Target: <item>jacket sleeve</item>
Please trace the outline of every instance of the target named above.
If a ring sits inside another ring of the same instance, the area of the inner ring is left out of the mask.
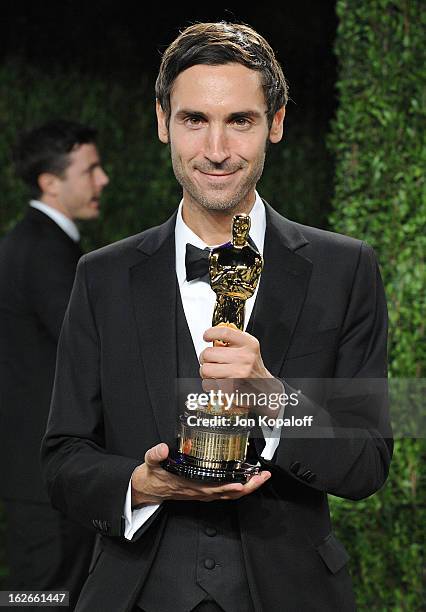
[[[271,469],[277,478],[283,472],[310,487],[347,499],[362,499],[376,492],[384,483],[388,474],[393,449],[392,432],[389,418],[387,384],[387,310],[383,286],[374,252],[369,246],[362,244],[346,313],[341,330],[333,379],[320,381],[304,380],[283,380],[288,393],[297,393],[298,405],[286,405],[285,417],[290,420],[312,415],[312,425],[303,429],[297,426],[283,427],[279,445],[272,461],[259,460],[265,469]]]
[[[90,303],[85,276],[85,256],[79,262],[69,305],[65,317],[59,341],[56,373],[50,413],[41,452],[42,465],[49,495],[53,506],[72,519],[89,528],[95,528],[104,534],[120,536],[123,532],[123,510],[128,484],[133,471],[140,461],[123,456],[110,454],[105,450],[100,374],[100,342]]]

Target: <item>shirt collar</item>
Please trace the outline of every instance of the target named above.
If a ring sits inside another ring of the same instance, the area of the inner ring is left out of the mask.
[[[80,239],[80,234],[78,229],[75,223],[61,212],[42,202],[38,200],[31,200],[29,204],[32,207],[42,212],[52,219],[74,242],[78,242]]]
[[[186,249],[186,244],[190,243],[201,249],[219,245],[208,245],[187,226],[182,217],[182,211],[183,199],[179,206],[176,219],[175,234],[176,266],[176,271],[179,287],[186,281],[185,257]],[[261,255],[263,255],[264,242],[266,227],[266,213],[264,204],[257,191],[255,193],[256,197],[255,202],[249,214],[251,221],[250,235]],[[190,282],[197,282],[196,278],[195,280]]]

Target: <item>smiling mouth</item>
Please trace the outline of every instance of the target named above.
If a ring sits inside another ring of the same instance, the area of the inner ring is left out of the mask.
[[[228,177],[234,175],[237,171],[238,170],[232,171],[234,172],[222,173],[211,173],[200,170],[198,170],[200,173],[206,176],[210,177],[219,178],[223,178]]]

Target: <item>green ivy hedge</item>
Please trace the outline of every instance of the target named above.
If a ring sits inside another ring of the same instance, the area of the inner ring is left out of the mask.
[[[420,0],[338,0],[337,5],[339,24],[335,48],[340,63],[338,84],[339,106],[329,142],[336,159],[334,209],[330,219],[331,227],[337,231],[363,238],[375,248],[380,262],[388,300],[390,329],[389,344],[390,374],[392,378],[419,378],[425,376],[425,280],[424,257],[426,242],[426,206],[424,173],[426,158],[424,134],[426,99],[426,84],[424,35],[426,20],[425,4]],[[371,498],[357,503],[332,498],[332,512],[335,524],[352,557],[351,564],[360,610],[424,610],[424,561],[426,513],[425,475],[426,451],[424,432],[418,431],[418,439],[397,439],[390,476],[382,491]],[[402,408],[395,403],[393,411]]]

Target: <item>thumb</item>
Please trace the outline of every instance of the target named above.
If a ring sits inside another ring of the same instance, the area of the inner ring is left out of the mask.
[[[167,458],[169,451],[167,444],[161,443],[153,447],[148,450],[145,455],[145,462],[148,466],[153,467],[158,466],[161,462]]]

